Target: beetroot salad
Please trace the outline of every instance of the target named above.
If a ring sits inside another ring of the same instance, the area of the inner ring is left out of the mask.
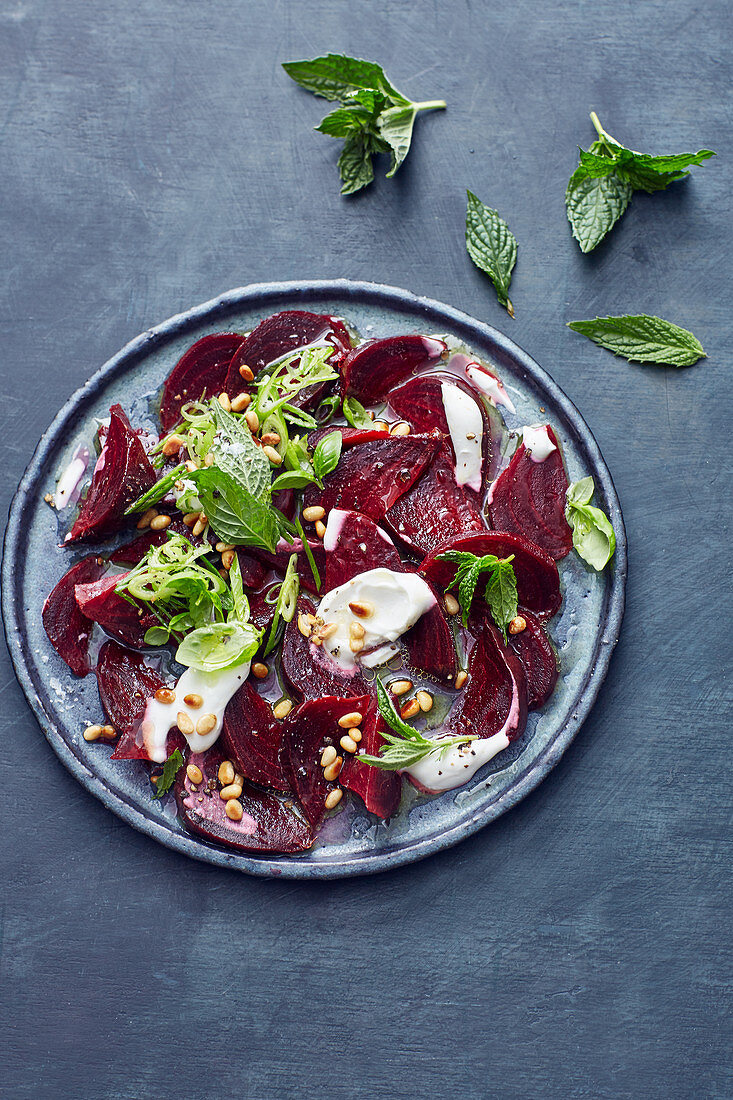
[[[73,456],[52,499],[62,523],[63,551],[75,561],[44,602],[43,620],[50,642],[75,676],[96,675],[100,699],[99,719],[79,736],[149,770],[152,798],[174,798],[183,826],[211,842],[247,851],[295,853],[310,849],[326,818],[355,798],[381,820],[396,814],[405,781],[429,795],[460,787],[524,733],[528,711],[546,705],[558,677],[558,662],[546,628],[562,602],[557,562],[575,548],[590,565],[601,569],[614,552],[613,532],[604,514],[591,505],[592,478],[568,485],[559,438],[547,422],[508,432],[502,414],[516,411],[498,375],[464,349],[436,336],[411,334],[361,342],[341,318],[288,310],[267,318],[249,333],[222,332],[200,338],[173,366],[159,397],[160,435],[136,427],[115,404],[92,442]]]

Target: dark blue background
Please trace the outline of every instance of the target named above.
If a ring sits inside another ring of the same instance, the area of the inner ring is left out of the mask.
[[[730,1096],[724,998],[729,994],[725,828],[730,805],[724,657],[727,638],[731,306],[731,9],[727,0],[420,2],[173,0],[4,0],[0,7],[0,136],[3,509],[43,429],[68,395],[129,338],[169,315],[247,281],[343,276],[393,283],[446,301],[504,329],[550,371],[588,419],[617,482],[630,540],[628,607],[620,645],[592,717],[551,777],[519,807],[467,842],[421,864],[370,879],[309,885],[252,880],[189,861],[132,832],[83,791],[61,767],[42,737],[4,658],[2,677],[2,1089],[12,1098],[274,1097],[665,1098]],[[413,150],[399,174],[349,201],[338,196],[335,142],[311,131],[327,106],[295,88],[278,63],[331,49],[380,60],[398,87],[418,100],[444,96],[450,109],[419,120]],[[711,147],[724,154],[663,195],[638,195],[613,235],[588,258],[572,242],[562,200],[578,144],[592,141],[590,108],[622,142],[654,153]],[[564,328],[565,320],[626,311],[657,313],[695,331],[710,357],[688,371],[627,365]],[[519,241],[512,322],[463,251],[465,187],[502,212]]]

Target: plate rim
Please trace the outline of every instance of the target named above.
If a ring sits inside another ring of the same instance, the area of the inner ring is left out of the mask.
[[[439,300],[385,284],[349,279],[320,279],[256,283],[232,289],[172,316],[129,341],[68,398],[40,438],[11,502],[3,545],[2,578],[2,609],[6,640],[17,679],[48,742],[68,771],[93,795],[129,825],[169,848],[204,862],[258,876],[297,879],[333,879],[373,873],[409,864],[452,846],[481,829],[522,800],[542,782],[568,748],[595,703],[618,639],[624,612],[627,571],[627,539],[620,504],[613,480],[593,434],[577,408],[552,378],[526,351],[495,327]],[[44,475],[44,459],[57,443],[60,431],[81,407],[118,374],[134,368],[137,361],[156,346],[217,313],[255,300],[264,304],[269,300],[323,298],[331,296],[345,302],[349,297],[425,315],[437,312],[454,327],[466,331],[467,342],[478,333],[498,346],[504,355],[518,363],[534,384],[548,394],[563,413],[585,451],[608,504],[616,536],[616,550],[605,624],[596,639],[596,661],[579,689],[578,704],[549,746],[534,758],[517,781],[501,797],[442,832],[377,853],[315,861],[300,857],[255,855],[219,848],[195,836],[172,832],[165,822],[153,820],[112,790],[71,750],[36,694],[23,652],[17,610],[20,573],[13,568],[21,550],[22,519],[35,485]]]

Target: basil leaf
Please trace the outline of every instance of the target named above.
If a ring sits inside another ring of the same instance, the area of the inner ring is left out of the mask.
[[[508,292],[517,255],[517,242],[507,225],[496,211],[485,205],[469,190],[467,194],[468,198],[466,220],[466,248],[475,265],[490,277],[495,287],[500,305],[505,306],[510,316],[514,316],[514,309],[508,297]]]
[[[589,476],[574,483],[570,484],[566,492],[566,499],[568,504],[577,505],[581,505],[588,504],[592,498],[594,490],[594,482],[593,477]]]
[[[513,567],[509,560],[499,560],[492,570],[485,591],[485,598],[488,604],[494,621],[503,634],[507,643],[507,627],[517,615],[518,605],[516,579]]]
[[[630,361],[647,362],[678,367],[689,366],[707,356],[702,346],[692,333],[672,323],[651,315],[624,315],[569,322],[567,327],[586,336],[599,345]]]
[[[272,484],[272,492],[287,489],[298,489],[317,482],[316,477],[306,471],[286,471],[276,477]]]
[[[613,227],[625,211],[632,197],[632,186],[613,170],[602,178],[589,178],[579,168],[570,178],[565,197],[567,213],[575,238],[584,254],[592,251]]]
[[[179,646],[175,656],[176,661],[185,666],[204,672],[215,672],[238,665],[254,656],[260,644],[262,632],[252,624],[235,621],[228,623],[213,623],[191,631],[183,640]]]
[[[323,437],[317,445],[313,455],[313,466],[317,480],[321,483],[325,477],[335,469],[339,461],[342,449],[343,437],[340,431],[334,431]]]
[[[373,427],[373,422],[362,404],[356,399],[352,397],[344,397],[342,407],[344,417],[351,426],[361,429],[365,428],[367,429]]]
[[[269,506],[256,498],[238,481],[215,466],[196,471],[196,485],[206,516],[219,539],[237,545],[256,546],[274,553],[278,539],[278,526],[274,512]]]
[[[370,151],[362,134],[359,133],[348,138],[338,160],[339,171],[342,182],[341,193],[346,195],[355,193],[373,181],[374,175]]]
[[[143,512],[159,501],[171,491],[176,483],[186,472],[186,464],[180,464],[157,482],[124,511],[125,516],[139,512]]]
[[[261,500],[269,499],[272,468],[261,447],[257,446],[247,425],[235,415],[225,411],[217,400],[211,403],[217,430],[211,448],[216,466],[232,477],[254,497]]]
[[[591,505],[575,505],[568,503],[566,510],[566,517],[572,529],[573,545],[580,556],[597,571],[602,570],[614,554],[616,542],[612,524],[601,510]]]
[[[144,639],[145,644],[151,646],[162,646],[168,643],[170,635],[170,631],[164,626],[152,626],[145,632]]]
[[[167,759],[164,764],[162,773],[158,780],[153,797],[157,799],[161,798],[172,786],[178,772],[184,763],[184,758],[179,749],[175,749]]]

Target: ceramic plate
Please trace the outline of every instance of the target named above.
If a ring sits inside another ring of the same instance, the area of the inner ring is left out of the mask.
[[[531,791],[557,762],[587,716],[605,676],[622,620],[627,560],[623,521],[613,482],[591,432],[575,408],[544,370],[502,333],[448,306],[391,287],[342,280],[255,285],[232,291],[173,318],[137,337],[98,371],[63,407],[39,444],[14,499],[6,533],[3,566],[3,605],[6,633],[17,676],[49,742],[66,767],[93,794],[126,822],[171,848],[201,860],[258,875],[297,878],[329,878],[372,872],[411,862],[455,843],[497,818]],[[573,552],[559,564],[564,605],[549,627],[562,667],[557,687],[546,708],[530,714],[525,734],[479,772],[467,786],[433,798],[420,795],[405,782],[399,814],[388,823],[379,822],[353,801],[327,822],[314,848],[304,855],[275,857],[240,854],[214,846],[185,832],[175,816],[175,800],[152,801],[146,770],[130,762],[111,760],[109,748],[85,743],[80,733],[87,721],[97,721],[100,710],[95,677],[76,680],[50,646],[40,621],[43,599],[70,565],[69,553],[58,549],[56,515],[43,501],[78,446],[92,442],[96,419],[105,417],[112,402],[120,402],[136,426],[148,423],[156,431],[155,395],[176,360],[196,339],[219,330],[248,330],[264,317],[287,307],[341,315],[366,338],[409,332],[452,335],[498,370],[518,411],[505,417],[509,428],[548,419],[560,438],[570,480],[593,474],[598,504],[609,514],[618,540],[612,567],[596,575]]]

